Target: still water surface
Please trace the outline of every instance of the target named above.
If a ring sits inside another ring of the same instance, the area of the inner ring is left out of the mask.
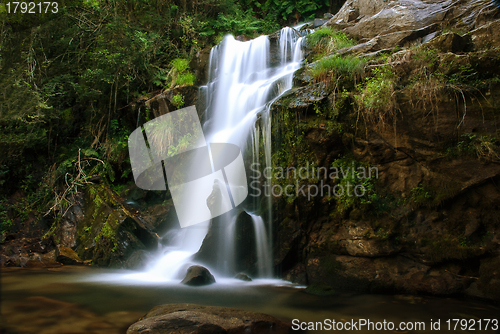
[[[68,266],[57,268],[3,268],[1,275],[1,308],[3,328],[0,333],[74,333],[125,333],[127,327],[155,306],[163,304],[186,303],[232,307],[266,313],[287,321],[295,319],[305,322],[315,322],[330,319],[345,321],[368,319],[373,322],[382,321],[402,322],[421,321],[426,323],[426,331],[385,331],[399,333],[436,333],[430,329],[429,322],[440,319],[443,332],[495,333],[497,331],[448,331],[443,328],[447,319],[461,318],[474,319],[497,318],[500,313],[497,306],[475,301],[421,296],[404,296],[345,294],[333,296],[316,296],[305,293],[303,288],[278,280],[258,280],[251,282],[232,280],[222,280],[208,287],[189,287],[174,283],[138,281],[130,278],[131,271],[102,269],[87,267]],[[312,333],[331,333],[331,331],[316,331]],[[358,333],[368,333],[368,331],[354,331]]]

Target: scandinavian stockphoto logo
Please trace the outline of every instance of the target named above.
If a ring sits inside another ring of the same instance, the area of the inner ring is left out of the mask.
[[[186,227],[206,221],[229,211],[244,201],[248,194],[248,189],[245,169],[240,148],[234,144],[224,143],[207,143],[205,139],[195,106],[191,106],[155,118],[134,131],[129,137],[129,151],[133,174],[136,185],[140,188],[147,190],[167,190],[167,184],[170,191],[181,227]]]

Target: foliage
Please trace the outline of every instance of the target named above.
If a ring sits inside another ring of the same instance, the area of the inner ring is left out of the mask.
[[[465,155],[470,155],[478,157],[476,158],[492,161],[500,161],[500,140],[494,136],[488,135],[482,135],[470,133],[466,133],[461,135],[460,139],[454,148],[453,146],[447,150],[447,154],[452,156]]]
[[[248,8],[255,13],[256,16],[263,19],[268,22],[278,22],[282,24],[296,24],[301,20],[305,22],[312,20],[315,16],[316,12],[336,12],[336,10],[340,8],[344,1],[309,0],[288,0],[284,1],[270,0],[240,0],[241,8]]]
[[[394,118],[397,109],[396,104],[396,97],[395,99],[397,77],[389,65],[372,68],[372,76],[368,77],[363,84],[358,85],[358,90],[360,93],[355,97],[359,111],[364,119],[376,123],[384,124],[390,119]]]
[[[8,212],[9,219],[22,219],[32,212],[39,216],[49,211],[51,217],[56,219],[72,205],[76,194],[94,177],[99,177],[105,183],[119,186],[130,181],[130,166],[127,147],[128,136],[137,126],[137,113],[127,106],[161,89],[194,84],[197,80],[188,67],[192,57],[201,49],[211,47],[227,33],[252,36],[275,31],[283,24],[314,15],[317,10],[328,10],[326,3],[320,0],[266,1],[251,0],[239,2],[233,0],[181,1],[159,1],[137,0],[118,1],[76,0],[59,0],[59,13],[35,15],[8,14],[0,9],[2,31],[0,42],[0,124],[0,194],[5,200],[21,189],[24,199],[0,212]],[[185,103],[182,95],[175,95],[173,102],[179,109]],[[189,138],[179,139],[174,148],[185,146]],[[152,117],[147,109],[143,116],[148,120]]]
[[[419,184],[419,185],[411,190],[411,199],[414,203],[419,204],[421,204],[430,201],[432,197],[429,190],[421,184]]]
[[[381,199],[375,190],[375,185],[378,175],[373,175],[367,172],[370,166],[365,163],[361,163],[349,157],[341,157],[333,161],[332,166],[333,167],[340,171],[337,183],[338,189],[343,189],[337,193],[336,200],[336,208],[338,213],[342,214],[355,207],[367,210],[376,206]],[[362,194],[362,196],[358,196],[355,194]],[[357,188],[357,193],[353,190]]]
[[[194,84],[195,78],[194,74],[188,71],[189,67],[189,61],[186,59],[177,58],[172,61],[171,66],[171,71],[167,74],[166,78],[168,83],[166,84],[165,89],[172,89],[179,86],[192,85]]]
[[[184,105],[184,97],[181,93],[174,95],[172,99],[172,103],[175,107],[180,108],[182,108]]]

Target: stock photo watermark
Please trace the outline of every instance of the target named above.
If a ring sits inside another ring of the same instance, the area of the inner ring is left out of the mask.
[[[266,167],[261,169],[260,163],[254,163],[250,166],[249,187],[251,190],[249,196],[256,197],[260,197],[263,193],[265,196],[282,197],[306,197],[310,202],[313,198],[320,197],[361,197],[365,196],[368,190],[364,181],[378,179],[379,175],[379,171],[377,167],[354,166],[354,162],[351,166],[343,167],[336,166],[326,167],[317,167],[307,162],[305,166],[297,167]],[[293,183],[283,184],[287,180]]]

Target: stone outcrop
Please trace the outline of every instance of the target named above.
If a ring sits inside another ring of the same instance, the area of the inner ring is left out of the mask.
[[[497,185],[500,180],[500,155],[497,126],[500,91],[497,28],[500,10],[492,1],[375,1],[351,0],[327,24],[359,40],[356,46],[335,51],[336,55],[366,56],[365,77],[373,77],[379,67],[389,71],[394,89],[386,103],[394,108],[393,115],[376,119],[369,118],[378,111],[363,104],[362,94],[379,94],[336,82],[314,82],[309,73],[312,63],[294,74],[294,89],[280,98],[272,107],[276,166],[302,166],[305,162],[329,168],[338,158],[377,167],[379,176],[371,185],[373,191],[370,196],[350,206],[349,199],[323,196],[307,198],[308,190],[295,198],[275,198],[274,224],[275,238],[275,265],[285,279],[322,288],[327,293],[338,291],[378,292],[447,295],[465,295],[494,300],[500,298],[499,271],[495,268],[500,258],[500,192]],[[319,180],[308,179],[306,184],[319,184]],[[337,181],[325,180],[333,186]]]
[[[146,332],[151,333],[170,333],[187,334],[191,333],[206,334],[243,334],[247,333],[262,334],[285,334],[299,332],[301,331],[292,331],[291,325],[271,316],[265,314],[224,307],[206,306],[190,304],[173,304],[157,306],[149,312],[139,321],[129,327],[126,334],[137,334]]]
[[[403,47],[427,42],[439,36],[444,27],[462,31],[471,31],[466,39],[472,38],[474,45],[478,48],[490,47],[499,45],[498,34],[498,21],[490,22],[500,18],[497,6],[493,1],[470,0],[466,1],[415,1],[411,0],[397,1],[382,1],[348,0],[343,6],[338,13],[331,18],[327,25],[341,30],[359,41],[358,45],[340,52],[342,54],[355,54],[366,53],[396,47]],[[453,41],[445,42],[454,44],[451,52],[463,51],[465,42],[453,36]]]

